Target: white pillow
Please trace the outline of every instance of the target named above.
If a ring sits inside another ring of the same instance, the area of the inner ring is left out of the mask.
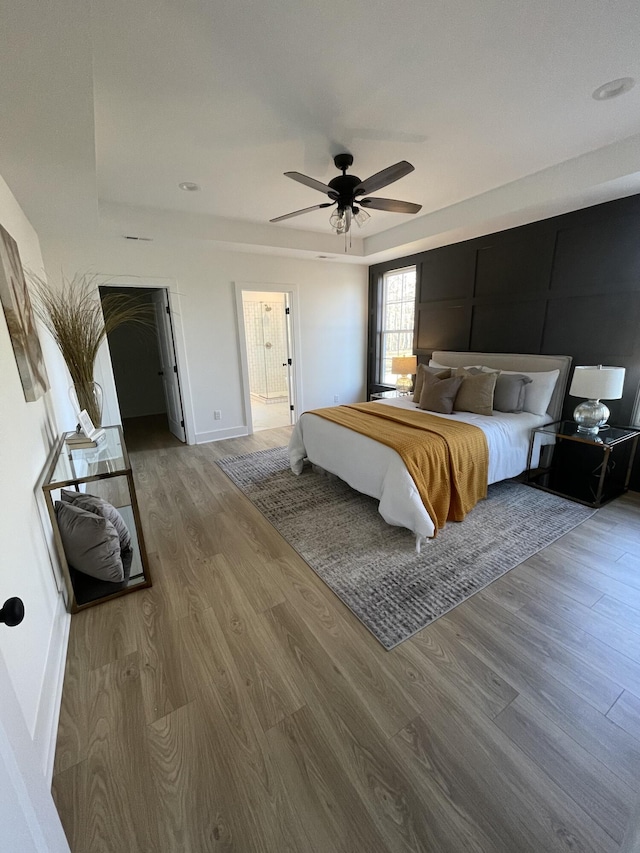
[[[542,416],[546,415],[560,371],[558,369],[546,372],[516,371],[501,371],[506,374],[522,374],[530,377],[532,382],[525,386],[525,397],[523,411]]]

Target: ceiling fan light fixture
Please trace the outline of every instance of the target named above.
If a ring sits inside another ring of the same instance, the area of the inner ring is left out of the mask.
[[[361,208],[354,208],[354,218],[359,227],[364,226],[371,217],[368,212]]]
[[[335,209],[332,213],[329,220],[331,227],[335,230],[337,234],[344,234],[348,229],[346,211],[343,209]]]

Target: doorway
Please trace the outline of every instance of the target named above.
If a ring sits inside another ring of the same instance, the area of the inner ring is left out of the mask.
[[[244,353],[245,381],[248,385],[248,396],[250,411],[247,418],[250,431],[257,431],[291,425],[294,420],[294,400],[291,309],[291,295],[285,291],[266,291],[241,289],[240,293],[241,299],[241,311],[244,329]]]
[[[149,306],[149,324],[144,326],[124,324],[108,334],[108,342],[119,407],[124,429],[130,449],[147,449],[175,446],[185,443],[185,429],[182,399],[175,347],[174,333],[167,289],[163,287],[149,288],[104,285],[99,288],[101,301],[110,293],[122,293],[127,296],[132,296]]]

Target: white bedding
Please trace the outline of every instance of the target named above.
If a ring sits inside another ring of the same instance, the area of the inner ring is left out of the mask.
[[[423,504],[417,489],[399,454],[381,443],[311,413],[304,413],[296,424],[289,445],[291,471],[301,474],[304,458],[325,470],[338,476],[356,490],[379,500],[379,512],[387,523],[408,528],[414,532],[418,546],[422,539],[434,535],[434,525]],[[494,411],[491,417],[462,412],[446,415],[428,412],[446,419],[459,420],[478,426],[486,435],[489,453],[488,484],[516,476],[526,469],[531,429],[551,420],[549,416],[541,416],[528,413],[512,414]],[[411,396],[379,401],[375,405],[389,405],[417,410]]]

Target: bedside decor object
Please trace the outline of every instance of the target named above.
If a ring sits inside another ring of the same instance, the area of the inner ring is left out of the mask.
[[[77,274],[71,279],[63,278],[59,288],[52,285],[36,274],[28,272],[28,277],[34,289],[36,314],[55,341],[64,359],[72,379],[73,390],[70,394],[78,415],[85,408],[95,427],[101,427],[102,389],[94,382],[93,369],[99,348],[109,332],[126,323],[133,323],[144,326],[150,324],[151,318],[148,306],[139,302],[135,296],[127,296],[120,293],[109,294],[101,302],[98,296],[98,283],[97,276]]]
[[[595,436],[606,423],[610,413],[608,407],[602,403],[600,399],[620,399],[622,395],[625,372],[625,368],[598,365],[600,366],[576,366],[568,395],[589,398],[574,409],[574,419],[578,426],[578,432]]]
[[[410,356],[393,357],[392,360],[391,372],[397,375],[396,388],[400,394],[408,394],[412,387],[412,375],[416,374],[417,370],[417,356]]]

